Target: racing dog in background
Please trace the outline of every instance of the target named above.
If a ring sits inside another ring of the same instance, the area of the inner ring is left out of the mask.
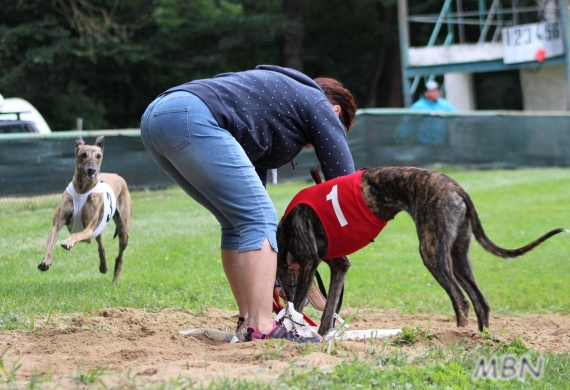
[[[41,271],[46,271],[50,268],[52,261],[52,253],[60,230],[65,224],[71,235],[60,244],[64,249],[71,250],[76,243],[81,242],[90,243],[93,238],[97,240],[100,263],[99,269],[102,274],[107,272],[106,254],[100,234],[110,220],[114,220],[116,227],[114,237],[119,237],[119,252],[115,262],[113,281],[118,281],[122,270],[123,253],[128,244],[132,207],[131,197],[125,180],[117,174],[105,173],[99,173],[103,157],[104,137],[100,136],[96,140],[95,145],[86,145],[81,136],[76,139],[75,158],[75,173],[71,182],[63,193],[61,201],[53,217],[53,227],[49,230],[46,253],[38,267]]]

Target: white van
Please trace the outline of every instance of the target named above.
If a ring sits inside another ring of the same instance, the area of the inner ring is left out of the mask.
[[[0,94],[0,133],[13,132],[37,132],[45,134],[52,132],[50,128],[42,116],[32,104],[25,100],[20,98],[8,98],[4,99]],[[6,127],[6,131],[2,131],[2,127]]]

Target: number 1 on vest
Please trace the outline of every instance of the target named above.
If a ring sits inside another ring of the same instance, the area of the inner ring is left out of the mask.
[[[343,227],[348,224],[348,223],[341,209],[338,198],[338,189],[336,184],[332,188],[331,192],[326,196],[326,200],[328,201],[332,201],[333,208],[336,216],[341,226],[342,227]]]

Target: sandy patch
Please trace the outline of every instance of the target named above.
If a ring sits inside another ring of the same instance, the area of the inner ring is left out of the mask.
[[[64,389],[76,387],[80,378],[98,371],[106,375],[93,375],[107,384],[113,383],[121,388],[140,381],[156,383],[177,378],[189,378],[193,381],[209,381],[215,378],[253,378],[270,380],[292,367],[323,368],[333,366],[346,359],[351,359],[356,354],[364,354],[370,347],[370,341],[346,341],[328,355],[322,345],[299,345],[289,342],[281,348],[274,345],[267,349],[267,342],[229,344],[211,340],[204,336],[186,337],[179,334],[182,329],[213,328],[233,332],[237,318],[237,312],[212,310],[202,313],[180,312],[169,310],[158,313],[148,313],[138,309],[114,308],[85,315],[54,317],[37,319],[35,331],[0,331],[0,350],[6,373],[20,363],[15,375],[18,383],[25,385],[35,376],[43,381],[49,376],[51,386]],[[481,337],[474,321],[466,328],[457,328],[453,317],[442,315],[402,315],[394,312],[370,309],[354,310],[346,307],[342,312],[347,317],[352,311],[356,314],[351,323],[351,329],[388,329],[405,327],[412,328],[419,327],[430,334],[430,338],[420,342],[447,346],[459,343],[469,346],[490,341]],[[491,331],[500,341],[509,342],[518,336],[529,347],[539,351],[570,352],[570,317],[556,314],[512,316],[496,315],[491,316]]]

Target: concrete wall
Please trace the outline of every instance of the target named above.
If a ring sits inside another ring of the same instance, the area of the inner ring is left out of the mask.
[[[523,107],[525,111],[566,111],[567,104],[566,87],[566,71],[564,65],[553,66],[525,69],[520,69],[520,78],[523,102]],[[444,77],[444,96],[460,111],[472,111],[477,109],[475,97],[475,91],[473,83],[473,78],[471,73],[446,73]]]
[[[520,73],[521,87],[523,95],[523,106],[525,111],[566,111],[567,103],[565,65],[559,65],[557,66],[543,67],[532,69],[521,69]]]
[[[460,111],[471,111],[476,109],[476,104],[474,91],[472,73],[446,73],[444,77],[444,81],[445,97]]]
[[[503,46],[501,42],[485,42],[476,44],[460,44],[444,46],[412,47],[408,48],[408,61],[411,66],[428,66],[454,64],[472,62],[489,61],[503,58]]]

